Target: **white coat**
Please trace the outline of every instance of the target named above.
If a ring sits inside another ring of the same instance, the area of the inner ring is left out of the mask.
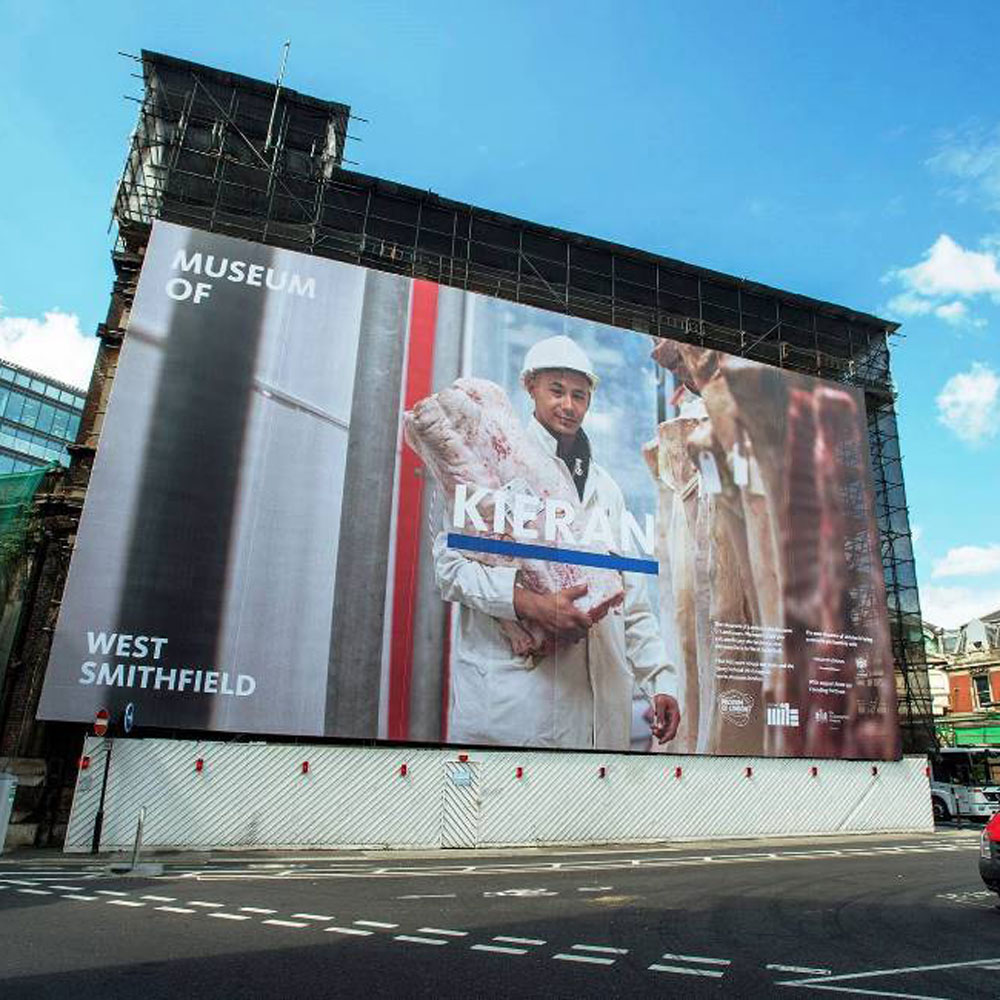
[[[496,745],[621,750],[630,749],[633,685],[637,681],[646,693],[676,694],[675,668],[667,662],[657,623],[647,600],[645,579],[642,574],[623,573],[625,601],[589,630],[587,638],[545,657],[517,656],[494,619],[516,620],[513,603],[516,566],[486,566],[447,546],[446,532],[441,532],[434,543],[436,581],[443,600],[456,603],[458,616],[451,666],[448,731],[448,742]],[[607,510],[611,526],[619,525],[625,505],[621,489],[601,466],[591,460],[582,502],[585,519],[599,506]],[[534,419],[530,426],[542,447],[555,457],[557,441]],[[572,479],[560,460],[568,482]]]

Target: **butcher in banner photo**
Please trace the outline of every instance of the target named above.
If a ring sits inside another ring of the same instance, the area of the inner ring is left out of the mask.
[[[674,664],[668,660],[641,575],[626,571],[633,565],[654,575],[652,515],[645,535],[627,510],[621,488],[596,459],[583,425],[600,380],[582,347],[559,334],[537,342],[526,353],[520,377],[532,411],[526,427],[521,425],[503,389],[486,379],[466,378],[420,403],[406,416],[406,439],[419,453],[450,500],[445,526],[434,541],[436,583],[442,598],[460,606],[451,671],[449,737],[460,742],[619,750],[630,749],[634,686],[650,698],[650,730],[661,745],[675,736],[679,721]],[[636,535],[650,547],[645,559],[621,558]]]
[[[411,277],[159,222],[153,226],[96,453],[53,639],[38,716],[87,723],[101,707],[118,720],[128,705],[136,728],[484,746],[651,752],[886,759],[900,754],[894,677],[863,391],[688,343],[565,315],[558,300],[550,310]]]

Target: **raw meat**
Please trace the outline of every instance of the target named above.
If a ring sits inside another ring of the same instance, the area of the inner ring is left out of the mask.
[[[582,510],[575,487],[560,460],[544,451],[519,422],[503,389],[490,381],[476,378],[460,378],[451,386],[418,402],[404,417],[405,441],[418,453],[446,495],[450,517],[456,485],[463,484],[497,490],[509,484],[518,484],[517,492],[530,492],[543,501],[554,498],[573,510],[575,525],[583,522]],[[487,564],[519,565],[523,584],[537,593],[551,593],[585,583],[589,591],[575,602],[596,622],[624,600],[623,581],[619,572],[543,560],[515,558],[468,552],[469,557]],[[551,637],[532,624],[505,621],[500,623],[517,654],[548,652],[552,647]],[[486,524],[493,524],[492,495],[488,495],[478,507]],[[527,527],[541,531],[540,519],[527,522]],[[479,532],[483,537],[506,538],[511,536]],[[545,540],[546,546],[558,546],[561,542]]]

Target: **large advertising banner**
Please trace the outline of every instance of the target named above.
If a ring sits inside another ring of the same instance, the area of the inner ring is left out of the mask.
[[[864,399],[859,391],[721,353],[405,277],[158,222],[149,244],[103,427],[53,643],[38,717],[89,722],[101,706],[117,718],[129,703],[137,726],[498,746],[744,755],[891,758],[900,754],[895,689],[867,445]]]

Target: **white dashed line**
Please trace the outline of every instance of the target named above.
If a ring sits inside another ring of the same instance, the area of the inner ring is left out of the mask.
[[[769,970],[784,972],[817,975],[829,975],[832,971],[828,969],[791,966],[780,964],[768,964],[764,967]]]
[[[331,915],[321,915],[302,912],[304,913],[293,913],[292,917],[308,920],[315,920],[327,922],[335,918]]]
[[[184,914],[191,914],[196,912],[195,910],[188,908],[164,905],[162,906],[155,907],[156,910],[164,912]]]
[[[491,940],[513,944],[520,944],[538,946],[546,945],[546,941],[541,939],[531,939],[518,937],[502,936],[496,936]]]
[[[269,925],[296,928],[302,928],[308,926],[306,923],[279,919],[266,919],[261,923]]]
[[[553,956],[553,960],[571,961],[591,964],[608,965],[614,964],[615,959],[575,954],[559,953]]]
[[[273,909],[266,908],[250,907],[246,906],[244,907],[240,907],[241,912],[267,915],[276,913],[277,911]]]
[[[139,898],[150,901],[167,903],[167,902],[176,902],[176,897],[168,897],[157,895],[144,895]]]
[[[731,965],[731,961],[722,959],[700,956],[694,956],[670,953],[664,953],[661,957],[668,960],[689,962],[693,963],[719,965]]]
[[[34,886],[38,884],[36,881],[19,880],[11,879],[7,879],[6,882],[11,885],[28,886]]]
[[[252,918],[246,915],[221,912],[212,912],[208,914],[208,917],[236,921],[244,921],[252,919]]]
[[[66,892],[78,892],[82,891],[82,887],[77,886],[57,885],[54,884],[50,886],[53,890],[58,890]]]
[[[217,902],[199,901],[188,901],[188,905],[190,906],[206,908],[221,908],[225,904]]]
[[[581,944],[573,944],[572,950],[590,951],[600,953],[623,955],[628,954],[628,949]]]
[[[464,931],[458,931],[447,929],[428,927],[422,927],[417,929],[419,933],[433,934],[454,937],[463,937],[468,936],[468,932]]]
[[[115,905],[134,908],[143,907],[147,904],[136,901],[117,899],[106,900],[109,905]]]
[[[443,939],[422,937],[406,935],[394,935],[394,940],[405,942],[425,944],[428,945],[447,945],[449,942]]]
[[[396,929],[399,925],[395,923],[390,923],[366,920],[355,920],[353,923],[360,926],[372,927],[382,929]]]
[[[80,901],[94,901],[98,899],[98,897],[94,896],[78,894],[64,894],[62,898],[70,899]]]
[[[599,887],[578,887],[577,891],[582,893],[610,891],[615,887],[611,886],[601,886]]]
[[[513,955],[522,955],[527,954],[527,950],[521,948],[507,947],[496,945],[475,944],[471,946],[470,950]]]
[[[53,894],[50,890],[46,890],[29,888],[23,888],[16,890],[20,893],[38,895],[49,895]]]
[[[124,897],[128,895],[128,893],[119,891],[107,890],[96,890],[97,895],[103,895],[115,897]]]
[[[356,928],[348,928],[336,926],[332,926],[324,929],[327,932],[331,932],[349,935],[364,936],[369,936],[373,935],[373,931]]]
[[[721,978],[725,974],[720,971],[659,964],[653,964],[647,968],[652,971],[689,975],[704,977]]]

